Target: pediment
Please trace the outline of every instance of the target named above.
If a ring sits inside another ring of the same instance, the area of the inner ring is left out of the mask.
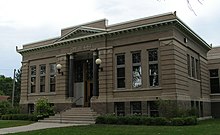
[[[64,35],[60,38],[59,39],[58,41],[61,41],[70,39],[82,37],[91,35],[96,34],[102,32],[103,32],[106,30],[104,29],[97,28],[82,26],[79,27],[74,29],[68,33]]]

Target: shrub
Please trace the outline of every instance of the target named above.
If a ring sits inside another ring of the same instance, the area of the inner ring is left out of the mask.
[[[50,115],[54,115],[55,114],[52,105],[51,107],[48,101],[49,100],[45,98],[41,98],[37,100],[36,105],[35,115],[39,116],[43,116],[45,119],[45,117],[49,117]]]
[[[1,119],[4,120],[26,120],[33,121],[37,121],[38,119],[36,115],[22,114],[5,114],[7,115],[2,115]]]
[[[195,117],[187,117],[185,118],[184,119],[184,123],[185,121],[184,125],[194,125],[198,124],[197,118]]]
[[[98,116],[96,119],[96,124],[112,124],[135,125],[171,125],[175,126],[192,125],[196,125],[197,123],[197,118],[195,117],[184,117],[172,118],[168,119],[164,117],[155,117],[137,116],[120,116],[108,115],[104,115],[102,116]]]
[[[12,108],[11,103],[7,101],[1,101],[0,104],[0,114],[2,115],[7,114],[9,109]]]
[[[183,126],[184,124],[185,123],[183,118],[172,118],[171,121],[172,125],[175,126]]]

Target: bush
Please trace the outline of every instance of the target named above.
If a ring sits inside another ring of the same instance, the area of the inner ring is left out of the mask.
[[[36,109],[34,113],[36,114],[34,115],[45,117],[43,118],[48,117],[51,115],[54,115],[55,114],[52,105],[51,107],[48,101],[49,100],[45,98],[41,98],[37,100],[36,105]]]
[[[171,121],[172,125],[175,126],[183,126],[184,124],[184,119],[182,118],[172,118]]]
[[[104,115],[102,116],[98,116],[96,119],[96,124],[109,124],[132,125],[171,125],[175,126],[192,125],[196,125],[197,123],[197,119],[196,117],[192,117],[172,118],[168,119],[164,117],[155,117],[137,116],[120,116],[108,115]]]
[[[185,122],[184,125],[194,125],[198,124],[197,118],[195,117],[187,117],[185,118],[184,119]]]
[[[1,118],[3,120],[26,120],[33,121],[37,121],[38,119],[36,115],[22,114],[5,114],[7,115],[2,115]]]

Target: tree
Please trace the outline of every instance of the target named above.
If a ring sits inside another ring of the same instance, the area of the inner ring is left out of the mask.
[[[6,95],[11,97],[13,86],[13,79],[10,77],[5,77],[4,75],[0,75],[0,90],[3,95]]]
[[[10,77],[5,77],[4,75],[0,75],[0,95],[4,95],[12,97],[9,99],[12,99],[13,82],[13,79]],[[21,86],[21,73],[22,73],[20,69],[19,68],[15,74],[15,85],[14,100],[14,104],[17,105],[18,105],[20,100]]]
[[[196,16],[196,13],[192,6],[190,2],[190,0],[186,0],[188,7]],[[198,3],[202,4],[202,1],[201,0],[197,0],[198,2]],[[162,0],[158,0],[156,1],[160,1]],[[164,1],[165,1],[166,0],[164,0]]]
[[[22,72],[21,69],[18,69],[15,75],[15,91],[14,95],[15,93],[14,97],[14,101],[15,105],[18,104],[19,104],[20,100],[21,86],[21,76]]]

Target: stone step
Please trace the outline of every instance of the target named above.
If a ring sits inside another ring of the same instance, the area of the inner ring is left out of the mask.
[[[96,116],[97,118],[97,113],[92,110],[93,109],[87,108],[73,108],[69,109],[64,111],[65,112],[58,113],[53,116],[48,117],[50,118],[46,118],[43,120],[38,120],[41,122],[59,123],[64,123],[81,124],[94,124],[95,122]]]
[[[79,121],[65,120],[39,120],[39,122],[52,123],[59,123],[72,124],[79,124],[84,125],[95,124],[95,121]]]
[[[94,121],[95,119],[96,118],[89,117],[83,118],[85,117],[51,117],[43,119],[46,120],[61,120],[59,119],[66,120],[74,120],[72,121],[76,120],[77,122],[77,120],[82,121],[91,121],[89,120]]]

